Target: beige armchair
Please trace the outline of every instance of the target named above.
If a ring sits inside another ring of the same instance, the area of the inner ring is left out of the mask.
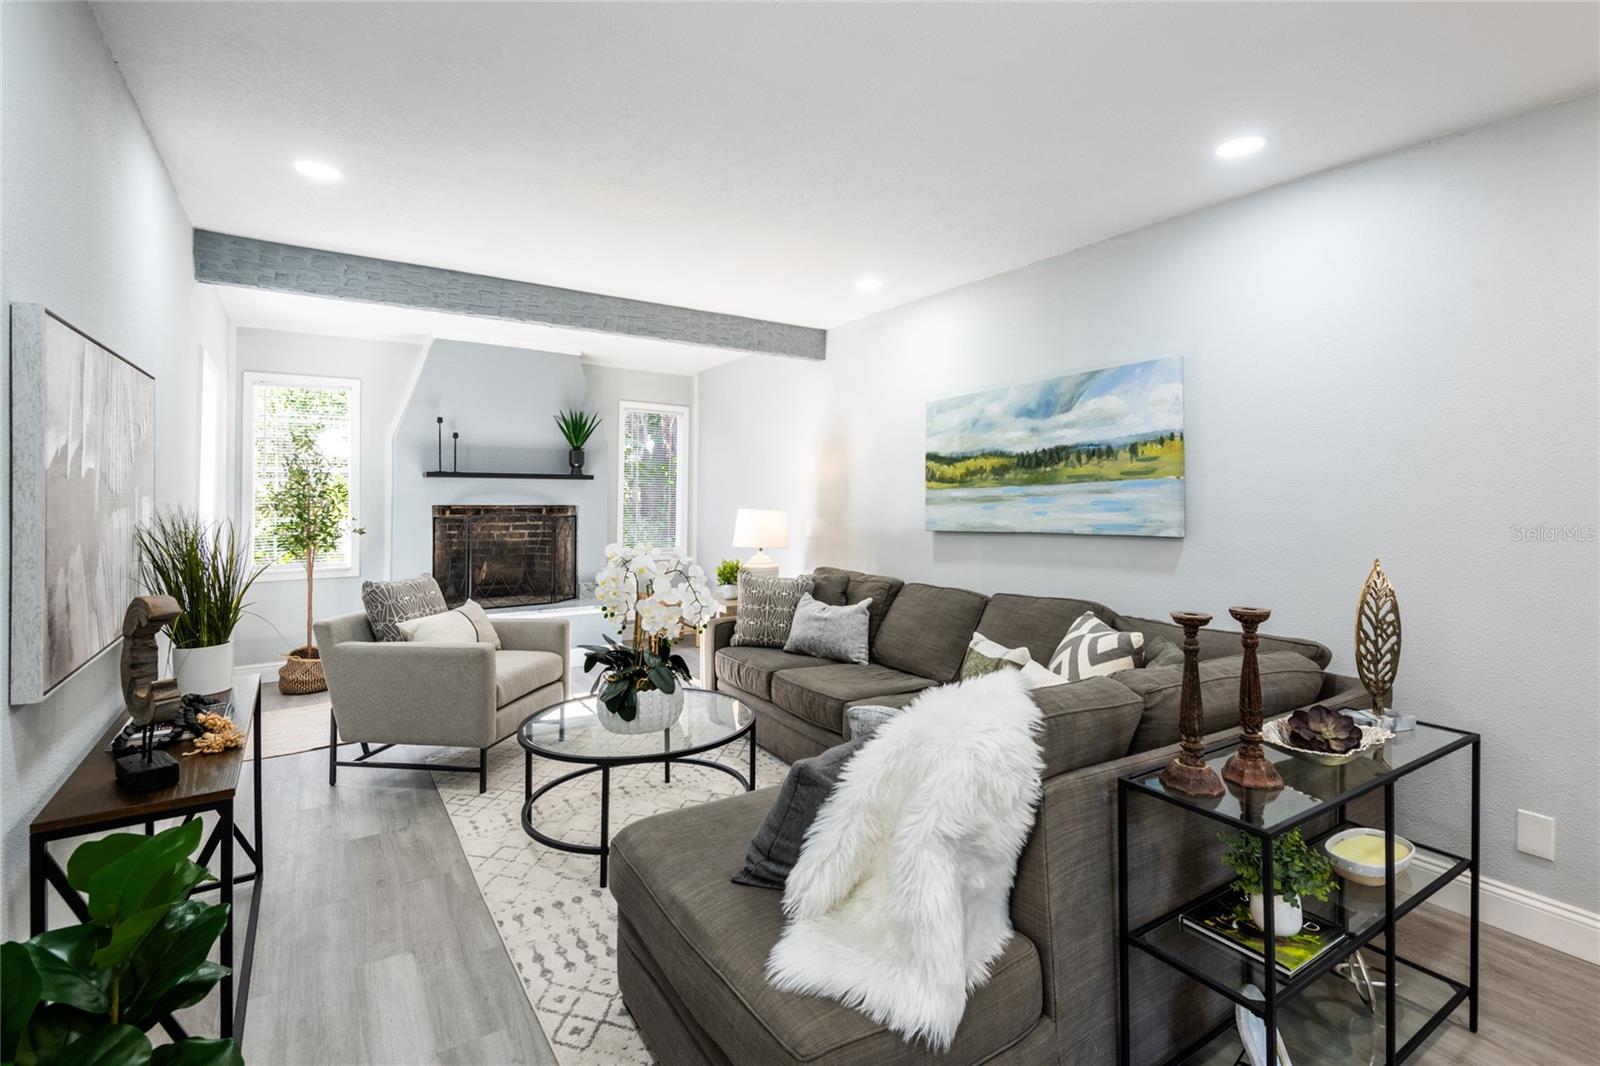
[[[496,616],[492,621],[504,647],[497,651],[487,644],[377,642],[363,613],[358,612],[315,623],[315,634],[323,659],[332,705],[330,717],[329,784],[336,785],[339,766],[478,772],[480,793],[486,790],[487,749],[510,736],[531,713],[568,699],[569,627],[565,619]],[[477,767],[380,761],[373,758],[396,744],[478,748]],[[361,744],[362,756],[342,761],[338,756],[340,742]]]

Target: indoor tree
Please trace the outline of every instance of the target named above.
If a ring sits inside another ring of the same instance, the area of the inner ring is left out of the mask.
[[[326,685],[313,634],[314,573],[317,555],[338,549],[345,533],[362,534],[366,531],[353,525],[350,511],[348,478],[329,461],[318,440],[323,428],[319,423],[292,429],[281,476],[266,494],[268,530],[281,553],[279,561],[303,561],[306,580],[305,645],[288,653],[288,663],[280,672],[280,690],[298,692],[321,691]]]

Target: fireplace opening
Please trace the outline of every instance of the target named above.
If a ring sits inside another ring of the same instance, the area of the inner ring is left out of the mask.
[[[435,505],[433,509],[433,572],[448,605],[455,607],[470,598],[486,608],[549,604],[576,598],[578,591],[576,568],[576,507],[569,505],[484,505]]]

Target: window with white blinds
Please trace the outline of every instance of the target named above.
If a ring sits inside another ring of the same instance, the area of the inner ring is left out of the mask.
[[[688,407],[622,401],[619,405],[619,495],[618,528],[620,542],[628,547],[648,543],[656,547],[687,551],[688,445]]]
[[[242,511],[249,523],[253,558],[257,564],[268,564],[267,577],[303,575],[303,562],[288,557],[272,533],[268,496],[284,475],[284,461],[290,450],[292,430],[314,427],[319,447],[335,472],[352,488],[350,496],[352,516],[358,513],[357,443],[359,439],[359,381],[347,379],[253,373],[244,375],[244,463]],[[317,554],[316,572],[356,572],[358,537],[347,533],[336,550]]]

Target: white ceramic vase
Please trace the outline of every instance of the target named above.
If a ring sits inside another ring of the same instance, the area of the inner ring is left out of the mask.
[[[173,668],[180,693],[208,695],[230,691],[232,687],[234,656],[234,648],[231,640],[224,644],[192,648],[174,648],[172,652]]]
[[[1290,903],[1281,895],[1274,898],[1274,910],[1273,915],[1275,940],[1296,935],[1303,927],[1303,909],[1299,903]],[[1256,893],[1249,896],[1250,915],[1258,928],[1265,929],[1264,894]]]
[[[724,603],[731,603],[736,601],[738,597],[738,584],[718,585],[718,593]]]
[[[597,713],[602,727],[611,732],[622,734],[641,734],[665,731],[676,723],[682,713],[684,705],[684,690],[681,682],[670,695],[655,689],[640,690],[636,694],[636,712],[632,721],[624,720],[609,710],[603,702],[596,701]]]

